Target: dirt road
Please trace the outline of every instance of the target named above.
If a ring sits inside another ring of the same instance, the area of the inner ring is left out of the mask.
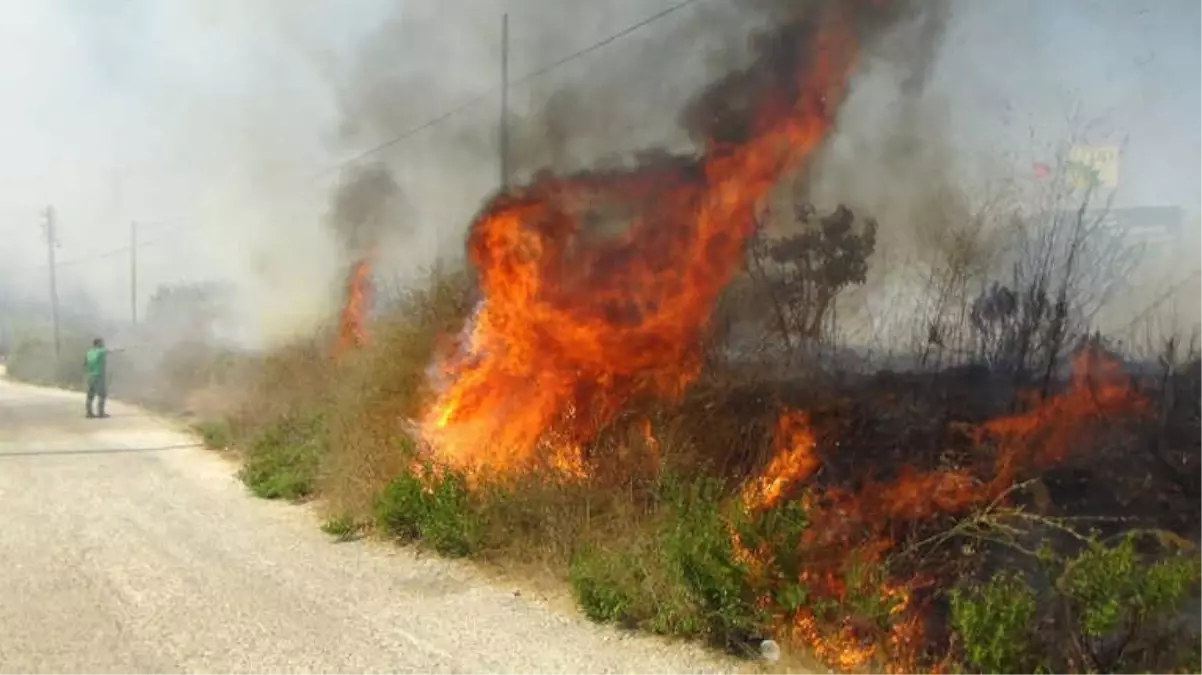
[[[0,672],[715,672],[735,666],[698,648],[627,635],[558,613],[485,581],[468,567],[380,543],[336,544],[320,532],[310,509],[252,499],[233,475],[234,467],[162,420],[130,406],[111,403],[109,420],[84,420],[82,395],[16,384],[0,378]]]

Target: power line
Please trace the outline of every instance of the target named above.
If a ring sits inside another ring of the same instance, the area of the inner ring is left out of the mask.
[[[127,245],[97,254],[55,262],[57,268],[71,267],[110,258],[127,255],[132,247]],[[183,224],[171,228],[157,237],[143,241],[138,242],[137,248],[141,249],[155,245],[167,240],[169,235],[184,228]],[[22,271],[43,269],[47,267],[46,263],[18,268],[14,268]]]
[[[140,241],[134,246],[128,245],[102,253],[90,256],[64,261],[57,264],[60,267],[84,264],[103,259],[126,255],[135,248],[142,249],[156,245],[167,240],[169,232],[174,232],[183,228],[183,226],[176,226],[168,232],[149,240]]]
[[[597,50],[685,7],[692,4],[698,0],[685,0],[671,6],[592,45],[544,66],[526,75],[511,83],[511,86],[523,84],[531,80],[554,70],[578,58]]]
[[[478,104],[499,91],[500,86],[494,86],[478,94],[458,105],[373,147],[318,172],[315,178],[340,170],[359,162],[363,159],[392,147]],[[586,47],[539,68],[509,83],[510,87],[521,85],[559,68],[568,63],[606,46],[652,23],[692,4],[698,0],[683,0],[643,20]]]
[[[106,252],[85,257],[67,260],[58,263],[59,268],[75,266],[127,254],[129,250],[128,246]]]

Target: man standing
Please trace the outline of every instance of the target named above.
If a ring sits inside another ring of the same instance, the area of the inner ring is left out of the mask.
[[[107,358],[108,352],[101,337],[93,340],[93,345],[86,353],[84,362],[86,377],[87,392],[86,399],[86,418],[106,418],[110,416],[104,411],[107,394]],[[98,414],[93,414],[93,399],[98,399]]]

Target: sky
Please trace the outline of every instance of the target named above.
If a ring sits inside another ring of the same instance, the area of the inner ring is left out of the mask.
[[[1202,182],[1199,169],[1202,138],[1200,115],[1200,3],[1181,0],[1130,2],[1119,0],[1048,2],[1033,0],[1000,3],[987,0],[959,0],[974,9],[945,47],[948,53],[962,54],[965,58],[945,61],[944,80],[959,88],[965,111],[975,110],[982,119],[996,114],[991,111],[1006,109],[1020,136],[1031,117],[1053,126],[1056,117],[1068,118],[1079,105],[1081,119],[1100,121],[1100,129],[1088,141],[1100,144],[1119,143],[1127,135],[1127,150],[1120,164],[1120,186],[1117,202],[1122,205],[1177,205],[1197,210]],[[973,133],[971,125],[960,133]]]
[[[323,222],[337,163],[454,107],[497,84],[499,13],[510,11],[511,71],[516,78],[675,4],[666,0],[289,0],[162,2],[154,0],[13,0],[0,6],[0,226],[0,285],[35,300],[45,297],[46,269],[41,209],[52,203],[58,215],[60,290],[64,300],[116,317],[129,316],[130,222],[138,221],[139,304],[160,284],[221,278],[237,282],[248,339],[277,339],[302,330],[328,312],[341,263],[334,238]],[[1046,147],[1070,129],[1069,119],[1100,122],[1088,142],[1126,141],[1116,205],[1179,205],[1196,214],[1202,201],[1199,3],[1186,0],[952,0],[952,18],[943,37],[927,90],[928,133],[949,144],[956,172],[986,182],[999,175],[1027,173]],[[510,95],[520,135],[544,133],[537,114],[557,92],[574,90],[577,97],[557,99],[575,113],[569,152],[584,165],[600,154],[682,142],[674,114],[713,73],[715,42],[684,39],[675,31],[690,21],[734,20],[727,0],[702,0],[518,89]],[[496,181],[495,96],[373,156],[389,163],[408,201],[407,236],[390,251],[390,264],[401,276],[462,249],[462,231]],[[866,87],[847,115],[858,108],[865,141],[892,107],[890,89]],[[641,79],[628,96],[605,95],[604,106],[593,106],[585,82],[607,69]],[[902,167],[873,171],[881,194],[917,179]]]

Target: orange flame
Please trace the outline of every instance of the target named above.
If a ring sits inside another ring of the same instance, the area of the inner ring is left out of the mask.
[[[1062,462],[1089,437],[1089,422],[1122,414],[1144,414],[1148,409],[1148,401],[1132,388],[1130,379],[1123,371],[1121,363],[1093,348],[1085,348],[1074,355],[1072,361],[1073,370],[1069,388],[1064,394],[1041,401],[1035,400],[1031,409],[1023,413],[991,420],[977,430],[975,435],[979,443],[992,439],[998,447],[994,479],[989,486],[989,493],[1000,496],[1022,472],[1032,467],[1045,468]]]
[[[802,64],[795,93],[777,90],[761,101],[747,138],[738,143],[711,142],[696,162],[656,165],[631,171],[546,178],[494,199],[473,222],[467,245],[483,298],[455,350],[433,363],[436,395],[419,422],[421,436],[440,461],[478,476],[483,468],[503,472],[544,465],[569,476],[588,476],[582,447],[632,399],[678,397],[701,372],[700,342],[717,297],[738,268],[764,197],[788,172],[801,167],[829,132],[856,54],[850,29],[834,2],[823,29],[796,62]],[[906,468],[892,481],[871,483],[858,491],[805,485],[820,467],[811,421],[804,411],[785,411],[777,423],[773,456],[762,473],[746,483],[740,497],[749,510],[767,509],[793,497],[806,505],[810,524],[802,539],[808,566],[798,580],[812,596],[844,607],[858,583],[877,583],[880,597],[892,600],[890,628],[868,627],[852,615],[833,625],[807,607],[779,618],[780,634],[805,644],[824,661],[843,669],[861,668],[886,651],[893,668],[912,669],[924,639],[924,622],[913,595],[924,579],[854,580],[856,566],[881,562],[909,523],[962,513],[1007,491],[1024,468],[1063,460],[1093,416],[1134,405],[1120,370],[1094,354],[1077,358],[1072,385],[1065,394],[1043,401],[1026,413],[992,421],[973,431],[978,444],[996,451],[992,476],[985,480],[965,469],[924,472]],[[586,241],[581,212],[593,204],[636,207],[637,214],[622,235],[601,241]],[[770,568],[765,551],[746,549],[732,532],[737,552],[756,571]]]
[[[332,352],[336,358],[351,349],[360,347],[367,343],[368,336],[366,326],[367,297],[370,291],[370,259],[365,255],[353,264],[348,275],[345,301],[340,313],[337,335]]]
[[[816,471],[820,461],[814,452],[816,444],[807,413],[800,411],[785,410],[779,418],[774,438],[773,458],[760,475],[745,485],[742,497],[745,505],[750,509],[766,508],[775,505],[785,488],[806,479]]]
[[[738,145],[712,145],[696,164],[646,168],[632,172],[545,179],[510,195],[498,196],[473,224],[468,243],[469,256],[478,271],[483,298],[458,355],[436,364],[442,378],[440,393],[421,421],[424,438],[442,460],[459,467],[487,465],[504,470],[540,462],[540,441],[551,430],[579,444],[585,442],[629,400],[637,396],[678,397],[700,369],[699,342],[717,297],[739,266],[758,204],[785,172],[802,164],[829,131],[854,55],[849,29],[836,14],[809,52],[796,55],[809,68],[800,78],[796,101],[776,93],[760,107],[750,139]],[[621,237],[587,245],[580,241],[579,205],[599,201],[640,206],[641,211]]]
[[[988,421],[973,431],[978,447],[992,441],[996,454],[993,477],[983,482],[963,469],[922,472],[904,467],[896,478],[886,483],[870,482],[855,493],[842,489],[810,486],[798,497],[806,507],[810,524],[802,539],[810,563],[799,580],[812,596],[842,604],[848,597],[848,574],[857,563],[877,563],[894,545],[898,525],[958,514],[1004,495],[1027,467],[1044,468],[1064,460],[1088,438],[1088,423],[1099,418],[1144,413],[1148,403],[1134,391],[1120,363],[1091,348],[1074,355],[1072,378],[1065,393],[1038,402],[1029,412]],[[834,625],[825,625],[808,609],[800,609],[795,615],[778,617],[781,635],[804,646],[825,663],[845,671],[865,668],[878,658],[899,672],[914,672],[925,636],[924,620],[912,600],[912,592],[924,582],[920,579],[880,580],[879,597],[893,599],[889,633],[872,636],[849,615]],[[748,509],[772,507],[814,474],[819,465],[814,446],[815,435],[804,412],[786,409],[780,416],[774,440],[774,456],[762,472],[745,485],[742,496]],[[764,551],[746,550],[735,535],[736,550],[753,571],[768,567]]]

